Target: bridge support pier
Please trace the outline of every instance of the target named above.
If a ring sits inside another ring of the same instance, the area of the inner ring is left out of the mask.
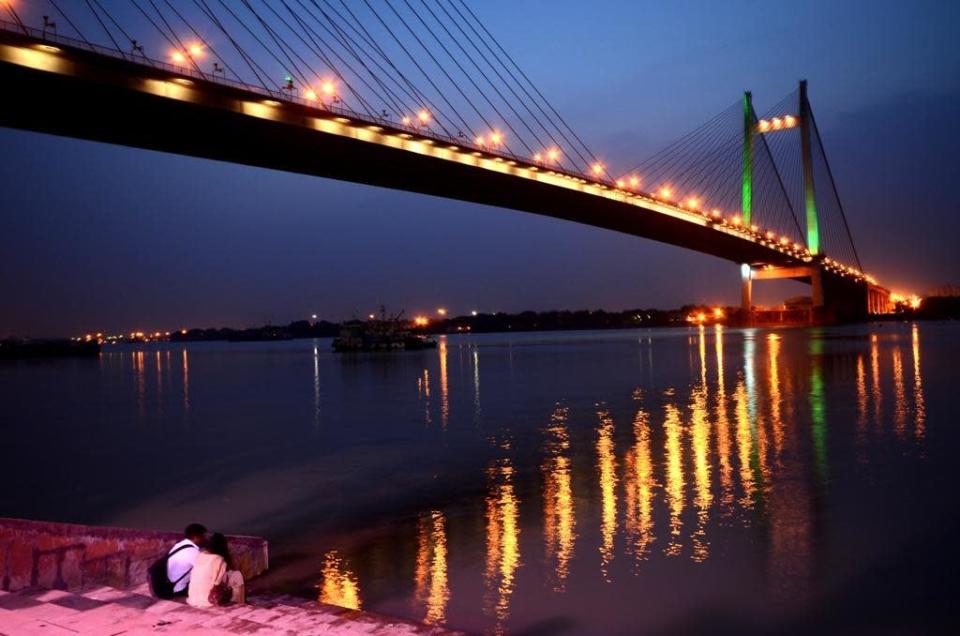
[[[741,309],[748,315],[752,310],[752,286],[753,274],[751,266],[745,263],[741,265]]]
[[[742,306],[748,321],[752,321],[756,316],[752,306],[752,289],[753,281],[787,279],[791,279],[810,284],[812,289],[811,294],[812,305],[808,322],[814,323],[828,320],[826,309],[823,275],[823,269],[816,265],[801,265],[790,267],[779,267],[767,266],[755,267],[745,263],[741,266]]]

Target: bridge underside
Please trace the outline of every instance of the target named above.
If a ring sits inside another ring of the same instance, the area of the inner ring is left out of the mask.
[[[508,167],[501,158],[474,159],[467,150],[433,152],[438,142],[424,141],[426,151],[410,151],[401,138],[411,138],[401,129],[338,123],[334,114],[294,102],[266,102],[262,95],[243,88],[195,79],[180,78],[167,71],[78,49],[44,47],[31,39],[4,32],[0,36],[0,84],[8,88],[0,104],[0,126],[198,157],[372,185],[540,214],[643,237],[754,266],[795,267],[804,265],[797,257],[733,233],[716,229],[710,223],[606,196],[597,187],[563,186],[538,177],[528,179],[530,167]],[[864,285],[823,270],[826,304],[833,304],[833,290]],[[392,143],[371,143],[370,137],[391,138]],[[317,210],[323,212],[323,202],[318,197]]]
[[[0,103],[0,125],[46,133],[355,182],[546,215],[665,242],[738,262],[769,262],[786,264],[795,259],[750,241],[641,207],[470,165],[344,136],[325,133],[305,125],[306,118],[316,117],[321,110],[286,102],[272,119],[246,114],[237,103],[263,103],[263,96],[220,84],[191,81],[193,88],[183,87],[190,99],[172,99],[143,89],[145,79],[171,83],[171,73],[78,50],[66,49],[57,54],[70,60],[58,73],[10,62],[12,55],[3,53],[3,40],[11,39],[11,34],[0,34],[0,81],[8,93]]]

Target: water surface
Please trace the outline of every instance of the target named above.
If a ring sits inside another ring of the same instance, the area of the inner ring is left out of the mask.
[[[960,356],[960,325],[909,323],[822,329],[696,329],[443,337],[438,350],[390,355],[334,355],[328,340],[107,347],[99,359],[0,363],[0,396],[5,484],[0,494],[0,515],[175,529],[195,520],[232,533],[262,534],[270,538],[272,569],[259,585],[316,596],[321,600],[483,633],[588,634],[823,631],[907,633],[952,627],[957,571],[957,390],[954,368]]]

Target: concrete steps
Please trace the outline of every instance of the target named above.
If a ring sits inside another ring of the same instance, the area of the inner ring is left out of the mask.
[[[41,589],[34,588],[12,592],[0,591],[0,636],[60,636],[80,634],[89,635],[131,636],[146,634],[168,634],[286,636],[354,635],[445,636],[458,633],[444,629],[318,603],[297,597],[277,595],[261,595],[250,597],[247,604],[207,609],[192,608],[181,600],[169,601],[152,598],[146,585],[124,590],[103,586],[92,586],[76,591]]]

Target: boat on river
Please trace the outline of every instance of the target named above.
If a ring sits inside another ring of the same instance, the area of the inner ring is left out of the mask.
[[[402,311],[397,315],[387,316],[385,309],[381,307],[380,318],[372,317],[366,321],[355,319],[343,324],[340,334],[333,342],[334,352],[345,352],[404,351],[437,348],[436,340],[426,335],[414,333],[410,328],[410,322],[402,319]]]

